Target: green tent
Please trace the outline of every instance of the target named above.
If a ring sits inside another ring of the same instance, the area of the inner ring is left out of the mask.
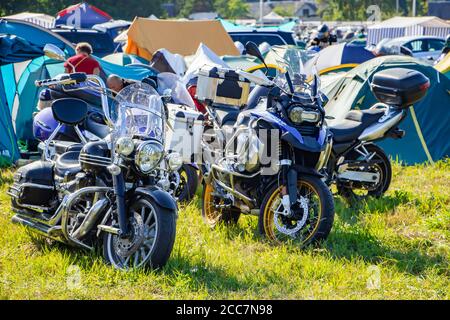
[[[420,101],[411,108],[407,117],[401,124],[400,128],[406,131],[405,137],[399,140],[389,139],[384,140],[378,143],[393,159],[397,159],[406,164],[421,163],[427,161],[432,162],[450,156],[450,79],[440,73],[431,66],[413,58],[400,56],[387,56],[373,59],[358,66],[339,79],[322,89],[330,99],[326,106],[327,114],[336,118],[331,123],[341,120],[347,112],[353,109],[368,109],[377,101],[370,89],[370,84],[374,74],[379,71],[396,67],[412,69],[421,72],[430,79],[431,86],[425,98]]]

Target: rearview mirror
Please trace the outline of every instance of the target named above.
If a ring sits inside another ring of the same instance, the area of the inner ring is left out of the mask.
[[[46,44],[43,49],[45,56],[46,56],[51,59],[59,61],[64,61],[66,60],[66,56],[64,52],[58,47],[56,45],[50,44]]]
[[[260,60],[264,63],[264,59],[257,45],[253,42],[250,41],[246,43],[245,49],[247,54],[250,55],[257,57]]]

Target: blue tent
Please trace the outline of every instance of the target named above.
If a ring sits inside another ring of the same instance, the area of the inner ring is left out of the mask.
[[[57,46],[64,51],[69,55],[73,55],[75,52],[73,45],[68,41],[62,37],[54,33],[49,30],[32,23],[24,21],[19,20],[7,19],[0,19],[0,35],[14,35],[20,38],[24,39],[33,45],[41,49],[47,44],[52,44]]]
[[[397,159],[406,164],[422,163],[427,161],[431,163],[450,156],[450,79],[429,65],[414,58],[402,56],[386,56],[373,59],[358,66],[323,90],[330,99],[325,108],[328,115],[335,117],[337,122],[343,118],[348,111],[354,109],[367,109],[377,102],[370,88],[373,76],[376,72],[392,68],[405,68],[419,71],[429,78],[431,85],[426,96],[420,101],[410,108],[408,116],[400,125],[401,129],[405,130],[406,134],[404,138],[396,140],[392,139],[387,139],[378,143],[393,159]]]

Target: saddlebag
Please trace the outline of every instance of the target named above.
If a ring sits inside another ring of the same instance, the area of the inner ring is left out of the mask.
[[[57,194],[55,189],[53,175],[53,165],[51,162],[41,161],[36,161],[18,169],[14,176],[14,182],[7,193],[14,198],[17,204],[25,206],[35,206],[47,208],[52,207],[52,204],[56,198]]]
[[[250,82],[246,79],[240,76],[233,70],[222,68],[206,66],[199,70],[197,85],[196,97],[198,100],[213,104],[218,104],[229,105],[239,107],[246,105],[250,90]]]
[[[375,96],[379,101],[388,105],[400,108],[406,108],[412,105],[416,102],[420,100],[425,96],[427,91],[430,86],[430,81],[426,76],[419,72],[414,70],[402,68],[393,68],[377,72],[373,77],[371,88]]]
[[[184,164],[185,163],[201,162],[202,148],[201,143],[204,129],[203,124],[204,118],[203,114],[188,107],[182,105],[172,104],[167,104],[168,114],[168,127],[165,143],[166,152],[177,152],[182,156]]]

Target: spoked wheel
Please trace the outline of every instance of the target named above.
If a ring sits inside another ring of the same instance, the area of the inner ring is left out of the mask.
[[[338,181],[337,185],[338,193],[343,197],[349,201],[356,201],[361,200],[370,196],[373,197],[380,197],[387,191],[390,185],[392,176],[392,170],[390,160],[381,148],[373,144],[370,144],[365,147],[370,154],[376,153],[371,160],[374,163],[368,167],[364,172],[379,173],[379,179],[378,183],[374,184],[352,183],[352,185],[340,183]],[[348,160],[362,160],[362,156],[356,152],[352,152],[345,158]]]
[[[240,215],[240,211],[235,208],[223,208],[224,200],[214,195],[215,190],[211,184],[205,184],[203,190],[203,195],[202,216],[204,220],[210,227],[214,227],[220,223],[231,224],[235,224],[238,222]]]
[[[259,227],[260,233],[265,235],[269,240],[279,243],[287,241],[291,241],[302,246],[316,242],[327,237],[331,229],[334,218],[334,204],[332,194],[326,185],[317,177],[304,176],[297,184],[297,203],[291,207],[291,214],[283,207],[282,200],[282,188],[276,185],[269,190],[261,206],[259,220]]]
[[[198,185],[198,178],[197,171],[192,166],[188,165],[183,165],[178,172],[180,178],[179,187],[175,190],[174,194],[176,198],[181,202],[190,200],[194,198]]]
[[[103,251],[105,259],[117,269],[126,269],[147,267],[154,268],[159,268],[165,265],[169,257],[172,250],[175,238],[175,227],[176,213],[160,207],[149,197],[141,197],[131,202],[129,210],[129,224],[130,234],[123,238],[113,234],[105,232],[103,240]],[[117,220],[110,220],[110,226],[118,227]]]

